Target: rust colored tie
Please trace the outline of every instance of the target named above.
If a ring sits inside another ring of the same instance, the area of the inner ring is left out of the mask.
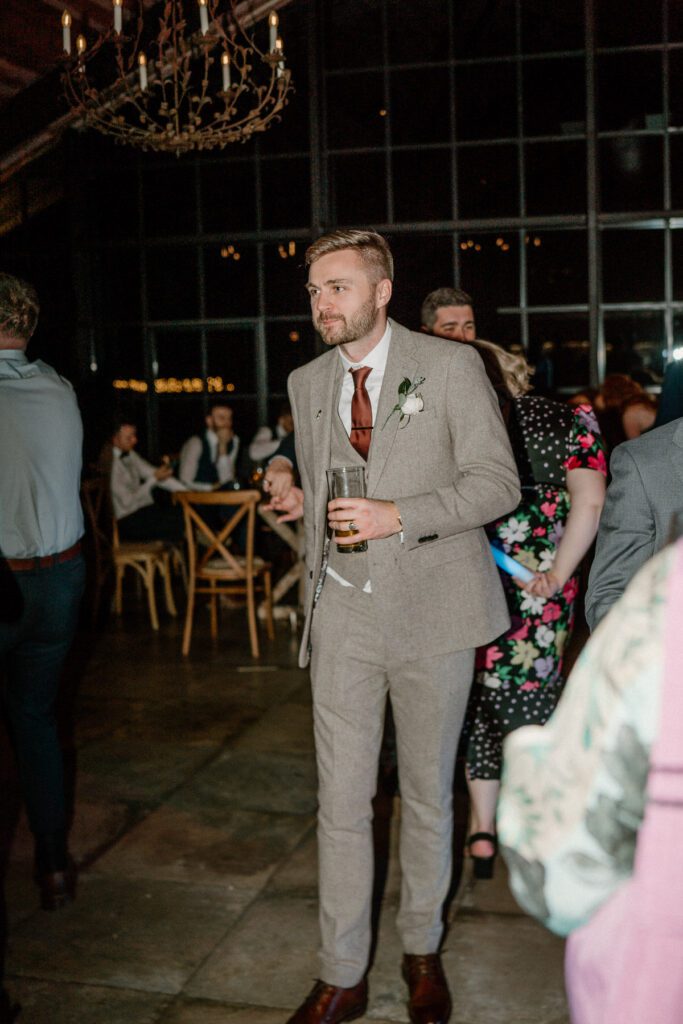
[[[364,383],[371,372],[372,367],[360,367],[349,371],[353,375],[354,385],[354,392],[351,405],[351,423],[350,442],[357,452],[367,461],[372,435],[373,422],[371,402]]]

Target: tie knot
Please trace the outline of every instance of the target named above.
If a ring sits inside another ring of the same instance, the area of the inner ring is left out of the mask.
[[[372,367],[361,366],[355,369],[349,369],[353,377],[355,390],[363,388],[368,377],[372,370]]]

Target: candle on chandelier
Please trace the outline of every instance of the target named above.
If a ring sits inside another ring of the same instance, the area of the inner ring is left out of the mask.
[[[281,37],[277,37],[275,44],[274,51],[280,58],[277,65],[276,77],[278,78],[282,76],[284,70],[283,49],[283,41]]]
[[[223,91],[226,92],[230,89],[231,84],[230,71],[230,60],[228,52],[224,51],[221,56],[222,77]]]
[[[121,34],[122,30],[122,6],[123,0],[113,0],[114,14],[114,29],[117,34]]]
[[[200,16],[200,22],[202,34],[206,35],[209,30],[209,25],[207,4],[207,0],[198,0]]]
[[[85,36],[81,34],[79,34],[76,39],[76,47],[79,58],[85,51],[87,46],[87,42]]]
[[[140,89],[144,91],[148,86],[147,63],[145,52],[140,52],[138,56]]]
[[[69,10],[64,10],[61,19],[63,34],[63,49],[67,54],[71,55],[71,16]]]
[[[274,10],[270,12],[268,20],[269,26],[269,49],[271,53],[275,51],[277,39],[277,32],[279,20],[277,14]]]

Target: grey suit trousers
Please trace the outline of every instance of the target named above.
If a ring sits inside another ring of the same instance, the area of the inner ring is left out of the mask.
[[[384,645],[384,632],[371,594],[345,587],[328,577],[313,616],[311,669],[319,785],[318,835],[322,979],[327,983],[347,987],[357,984],[368,966],[373,868],[372,813],[387,694],[391,697],[396,730],[401,801],[400,857],[402,872],[401,901],[397,924],[406,953],[425,954],[437,951],[442,933],[442,907],[450,882],[452,863],[452,789],[456,752],[473,673],[474,650],[468,649],[400,663]]]

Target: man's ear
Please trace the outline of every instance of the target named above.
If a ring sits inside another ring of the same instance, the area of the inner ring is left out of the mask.
[[[426,334],[431,334],[430,330],[427,326],[423,324],[420,328],[421,332],[425,333]]]
[[[387,278],[380,280],[377,286],[376,297],[376,304],[377,308],[381,308],[387,305],[391,298],[393,286],[391,281]]]

